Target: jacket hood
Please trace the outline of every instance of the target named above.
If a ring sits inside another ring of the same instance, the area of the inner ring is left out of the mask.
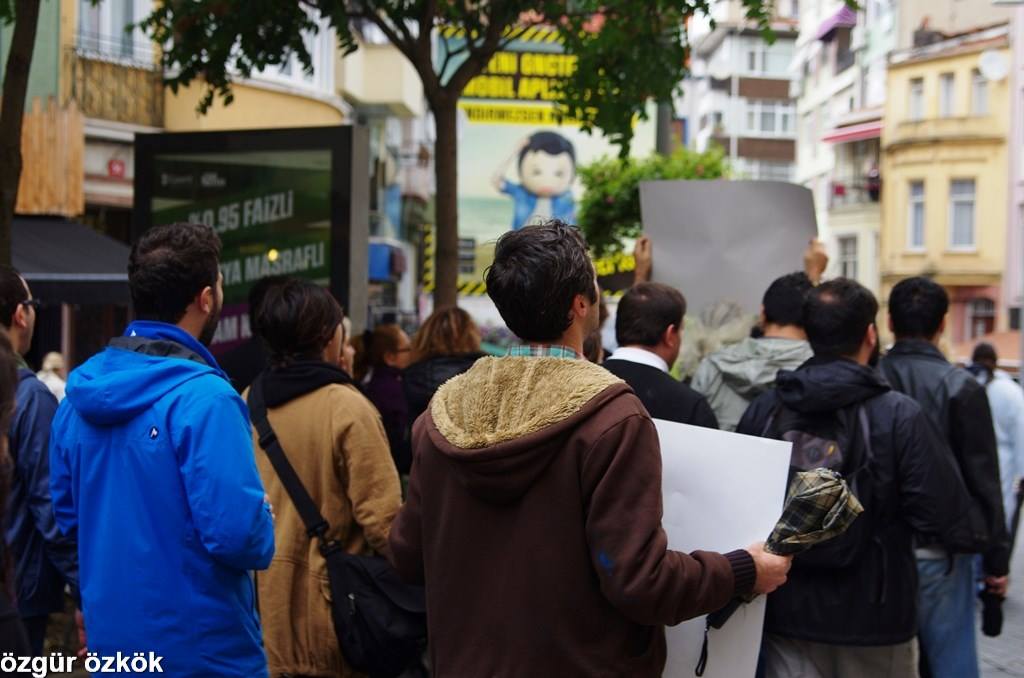
[[[528,490],[558,452],[576,426],[615,399],[632,393],[627,385],[605,369],[586,361],[546,357],[490,357],[479,359],[469,371],[450,380],[441,387],[431,402],[429,437],[440,453],[453,462],[460,481],[476,498],[494,503],[505,503],[515,500]]]
[[[785,369],[793,369],[810,359],[813,354],[809,344],[805,341],[776,338],[766,338],[756,339],[748,338],[736,344],[727,347],[711,355],[708,359],[719,371],[725,384],[731,389],[748,400],[753,399],[773,386],[779,371]]]
[[[200,345],[182,332],[178,335],[164,326],[157,331],[150,332],[146,326],[164,324],[156,323],[133,323],[126,332],[126,336],[114,339],[106,349],[93,357],[70,374],[67,383],[66,398],[83,418],[97,425],[111,425],[127,421],[139,415],[171,391],[192,380],[209,374],[223,378],[223,374],[203,347],[202,354],[196,350]]]
[[[829,412],[858,403],[888,392],[891,388],[875,370],[846,359],[825,359],[813,358],[795,371],[781,371],[776,380],[778,396],[784,405],[795,411],[805,413]]]

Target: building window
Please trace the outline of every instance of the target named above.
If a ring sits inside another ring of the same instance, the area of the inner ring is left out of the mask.
[[[840,28],[836,30],[836,36],[834,41],[835,47],[835,65],[834,74],[838,75],[846,70],[854,64],[855,60],[855,54],[851,49],[851,40],[852,32],[850,28]]]
[[[925,195],[924,182],[920,181],[910,182],[909,196],[908,237],[908,250],[923,250],[925,246]]]
[[[952,180],[950,187],[950,245],[952,249],[973,249],[975,245],[974,225],[975,217],[975,180]]]
[[[153,60],[153,51],[149,43],[137,28],[130,28],[133,24],[148,15],[152,8],[151,0],[110,0],[97,4],[90,0],[79,0],[78,48],[84,52],[98,56],[124,60]]]
[[[760,136],[790,136],[792,125],[791,119],[794,113],[792,104],[781,102],[750,100],[746,104],[746,132]]]
[[[763,71],[764,57],[764,51],[763,47],[751,47],[747,53],[747,68],[750,73],[759,73]]]
[[[967,330],[968,338],[973,339],[990,334],[995,331],[995,304],[991,299],[983,298],[979,298],[968,301],[967,316],[968,325]]]
[[[909,102],[908,111],[910,120],[922,120],[924,116],[924,86],[923,79],[919,78],[910,81]]]
[[[857,246],[858,244],[856,236],[849,236],[838,238],[839,252],[839,268],[840,276],[849,279],[857,279]]]
[[[746,43],[746,74],[760,76],[774,76],[785,77],[788,81],[789,77],[788,70],[793,57],[792,43],[781,40],[770,46],[759,38],[755,38]]]
[[[971,108],[973,115],[978,116],[988,115],[989,111],[988,106],[988,92],[987,81],[977,69],[972,72],[972,85]]]
[[[776,181],[788,182],[792,180],[793,167],[792,163],[761,160],[741,159],[741,175],[745,178],[751,180]]]
[[[939,116],[945,118],[953,116],[955,103],[955,77],[953,73],[945,73],[940,76]]]

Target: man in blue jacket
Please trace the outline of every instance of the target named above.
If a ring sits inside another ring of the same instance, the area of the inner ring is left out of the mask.
[[[208,226],[179,224],[153,228],[133,246],[128,266],[129,284],[137,320],[105,349],[70,375],[65,398],[55,418],[51,448],[51,489],[58,522],[66,534],[78,536],[83,608],[90,650],[103,656],[152,652],[163,659],[161,667],[167,676],[268,676],[251,571],[267,568],[274,550],[272,515],[255,465],[247,409],[206,347],[213,337],[223,300],[219,239]]]
[[[9,449],[13,467],[7,510],[8,522],[4,534],[15,568],[18,611],[26,630],[33,655],[42,656],[47,624],[50,614],[64,609],[65,583],[77,596],[78,580],[77,552],[74,541],[64,536],[58,529],[50,496],[48,451],[51,425],[57,408],[57,400],[21,357],[29,351],[34,331],[38,301],[32,298],[28,285],[14,268],[0,265],[0,322],[7,331],[19,363],[16,408],[9,431]]]

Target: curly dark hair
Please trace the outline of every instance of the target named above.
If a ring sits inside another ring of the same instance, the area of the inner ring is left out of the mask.
[[[215,287],[218,281],[221,240],[211,228],[202,224],[176,223],[152,228],[135,243],[130,254],[128,267],[129,287],[136,316],[140,319],[159,321],[174,324],[179,322],[194,299],[205,287]]]
[[[486,271],[487,291],[510,330],[524,341],[547,342],[558,340],[571,324],[571,312],[573,301],[577,295],[582,295],[592,303],[598,302],[595,270],[589,256],[587,245],[579,230],[558,219],[551,220],[506,233],[497,242],[493,264]]]
[[[283,366],[298,360],[318,359],[335,334],[344,317],[342,308],[328,290],[308,280],[292,278],[276,283],[268,289],[257,311],[257,321],[254,328],[271,353],[271,362],[276,366]]]

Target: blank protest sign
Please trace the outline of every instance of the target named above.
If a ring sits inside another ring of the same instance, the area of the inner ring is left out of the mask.
[[[791,448],[788,442],[759,438],[654,419],[659,436],[663,462],[663,526],[667,533],[670,548],[680,551],[707,550],[726,552],[766,539],[780,517],[784,502]],[[765,599],[762,595],[749,605],[742,605],[721,629],[711,629],[709,636],[709,657],[705,678],[752,678],[755,672],[763,626]],[[668,657],[664,678],[691,678],[699,661],[707,617],[701,617],[667,629]]]
[[[817,235],[813,196],[808,188],[788,183],[765,181],[696,180],[692,181],[650,181],[640,183],[640,194],[643,231],[653,242],[653,280],[679,288],[687,299],[690,313],[697,316],[706,305],[722,300],[738,302],[748,313],[759,313],[762,294],[776,277],[803,269],[802,256],[809,240]]]

